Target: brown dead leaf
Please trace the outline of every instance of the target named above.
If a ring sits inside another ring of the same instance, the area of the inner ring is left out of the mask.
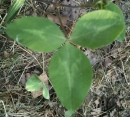
[[[61,25],[59,19],[59,17],[51,14],[47,14],[47,18],[52,21],[59,25]],[[64,27],[67,23],[68,18],[69,20],[68,16],[61,16],[60,15],[61,21]]]
[[[48,80],[49,80],[47,75],[45,71],[44,73],[42,73],[39,77],[39,79],[43,82],[48,86]]]
[[[104,62],[104,66],[107,68],[108,67],[112,64],[112,60],[110,58],[106,57]]]
[[[92,65],[94,65],[100,61],[101,60],[100,57],[90,50],[89,49],[84,52],[85,54],[86,55],[87,55]]]
[[[7,58],[8,58],[10,54],[6,51],[4,51],[4,57]]]
[[[51,3],[47,9],[48,12],[53,12],[55,10],[55,6],[52,4]]]
[[[36,98],[42,95],[42,89],[38,91],[31,92],[34,99],[35,98]]]
[[[39,78],[42,82],[46,84],[47,87],[48,85],[48,80],[49,80],[46,74],[46,72],[42,73],[39,77]],[[32,92],[33,99],[34,98],[36,98],[42,95],[42,88],[41,90]]]
[[[91,91],[90,91],[87,96],[86,99],[85,103],[86,101],[86,105],[88,105],[90,102],[92,98],[91,93]]]

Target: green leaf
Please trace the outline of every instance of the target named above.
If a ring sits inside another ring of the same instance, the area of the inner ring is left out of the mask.
[[[108,10],[98,10],[89,13],[80,18],[78,22],[77,22],[73,32],[70,38],[70,39],[72,42],[84,47],[92,48],[93,49],[105,46],[109,44],[117,38],[117,36],[121,33],[124,28],[124,23],[121,19],[119,15],[115,13]]]
[[[74,111],[69,110],[65,112],[65,117],[72,117],[74,113]]]
[[[120,35],[116,38],[116,40],[121,41],[125,38],[125,28],[126,30],[125,23],[124,16],[121,10],[118,6],[111,2],[109,2],[105,7],[106,10],[109,10],[114,12],[118,14],[120,17],[122,21],[123,23],[124,21],[124,28]]]
[[[34,17],[23,17],[23,18],[15,20],[13,23],[8,24],[10,25],[7,25],[6,33],[9,34],[7,35],[19,43],[33,50],[43,52],[50,52],[58,48],[64,43],[66,39],[61,31],[58,26],[49,20],[44,18]]]
[[[24,4],[25,0],[12,0],[12,6],[10,6],[7,16],[5,20],[6,23],[10,22],[14,17],[18,11]]]
[[[49,91],[45,83],[43,83],[43,88],[42,93],[44,98],[46,99],[50,99],[49,92]]]
[[[27,80],[26,85],[26,89],[29,91],[37,91],[41,89],[42,87],[42,83],[40,79],[39,79],[37,75],[34,74]]]
[[[49,74],[50,80],[55,90],[58,97],[61,102],[67,109],[72,111],[75,110],[81,105],[85,98],[90,88],[92,80],[92,68],[90,62],[86,56],[79,50],[74,47],[74,46],[67,42],[63,47],[54,54],[49,65]]]

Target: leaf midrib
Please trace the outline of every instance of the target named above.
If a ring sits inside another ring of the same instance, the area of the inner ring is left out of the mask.
[[[38,34],[44,35],[43,34],[51,35],[52,37],[56,37],[57,39],[62,40],[66,40],[64,36],[65,35],[61,36],[53,35],[53,34],[42,31],[40,31],[34,30],[34,31],[31,29],[14,29],[12,30],[16,30],[20,32],[23,31],[21,32],[26,32],[33,33],[34,32]],[[11,30],[11,29],[10,28],[10,30]],[[39,32],[40,32],[41,33],[39,33]],[[59,38],[57,38],[57,37],[58,37]]]
[[[71,101],[70,100],[71,104],[71,110],[72,108],[72,86],[70,85],[74,84],[72,82],[71,76],[71,72],[70,74],[71,70],[70,59],[70,50],[68,46],[72,46],[70,45],[67,46],[67,53],[68,51],[67,56],[68,54],[67,59],[69,62],[68,61],[69,70],[69,74],[68,81],[70,93]]]

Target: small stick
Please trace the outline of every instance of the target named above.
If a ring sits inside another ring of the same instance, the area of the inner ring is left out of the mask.
[[[5,113],[5,117],[8,117],[8,114],[7,114],[5,106],[3,101],[1,99],[0,102],[2,103]]]
[[[63,24],[61,20],[59,8],[60,7],[55,5],[57,12],[59,20],[61,25],[61,29],[62,29],[64,33],[66,38],[68,38],[67,35],[67,34],[64,28]]]

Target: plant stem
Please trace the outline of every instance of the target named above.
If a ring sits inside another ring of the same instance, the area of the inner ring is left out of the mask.
[[[62,29],[64,33],[66,38],[68,38],[67,35],[67,34],[64,28],[63,24],[61,20],[59,8],[58,6],[55,6],[57,11],[58,17],[60,22],[61,28]]]
[[[42,56],[43,62],[42,66],[43,72],[44,74],[44,53],[42,51]]]
[[[4,103],[3,100],[0,100],[0,103],[2,103],[5,113],[5,117],[9,117],[8,116]]]

